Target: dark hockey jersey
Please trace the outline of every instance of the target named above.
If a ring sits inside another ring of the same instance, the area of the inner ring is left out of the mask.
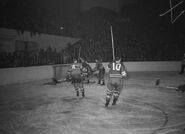
[[[112,78],[123,78],[126,74],[125,66],[121,63],[112,62],[108,64],[108,68],[110,69],[109,72],[109,77]]]
[[[68,70],[72,76],[77,75],[81,75],[82,71],[81,72],[82,66],[80,63],[73,63],[70,67],[70,69]]]
[[[104,68],[102,62],[98,61],[95,65],[95,69],[93,70],[100,70]]]

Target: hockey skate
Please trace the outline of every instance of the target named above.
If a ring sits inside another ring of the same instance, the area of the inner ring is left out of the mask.
[[[79,91],[76,91],[76,96],[79,97]]]
[[[105,84],[105,82],[102,82],[101,85],[104,86]]]
[[[76,96],[79,97],[79,91],[80,90],[76,89],[75,88]]]
[[[84,98],[85,97],[85,93],[83,91],[82,93],[82,97]]]
[[[99,79],[97,84],[100,84],[100,80]]]
[[[85,97],[85,93],[84,88],[82,88],[80,89],[83,99]]]

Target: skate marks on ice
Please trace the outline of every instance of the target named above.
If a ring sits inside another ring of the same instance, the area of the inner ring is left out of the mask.
[[[153,127],[154,126],[156,127],[149,130],[153,130],[149,133],[152,134],[184,134],[185,130],[184,128],[185,124],[185,115],[184,113],[185,107],[181,105],[178,106],[180,106],[179,110],[178,107],[175,111],[177,112],[167,111],[165,111],[164,108],[159,105],[151,103],[145,102],[141,100],[130,98],[126,98],[128,99],[123,99],[124,103],[134,106],[134,105],[139,108],[139,107],[144,110],[147,111],[147,109],[152,112],[152,118],[151,118],[149,123],[152,123]],[[138,124],[135,123],[136,126],[143,123],[144,122],[138,122]],[[140,112],[138,111],[135,113],[137,114]],[[154,111],[151,110],[153,109]],[[135,115],[134,112],[133,114]]]
[[[84,99],[73,96],[75,94],[68,94],[68,92],[62,96],[59,94],[50,95],[50,97],[46,96],[39,95],[35,97],[31,98],[19,99],[8,99],[0,100],[0,133],[15,134],[85,134],[98,134],[96,133],[116,134],[181,134],[179,129],[185,126],[184,119],[185,121],[185,116],[183,113],[185,109],[184,105],[178,104],[173,105],[169,105],[169,107],[175,107],[176,110],[173,112],[165,109],[162,105],[169,100],[166,98],[162,98],[165,95],[174,98],[174,100],[181,98],[178,94],[173,94],[169,92],[160,92],[157,96],[158,100],[161,98],[161,101],[156,101],[161,103],[152,103],[151,100],[156,99],[154,93],[158,93],[158,90],[154,90],[145,86],[127,85],[125,90],[121,95],[118,101],[117,105],[104,108],[104,91],[103,87],[98,86],[93,88],[91,86],[87,87],[87,95]],[[99,94],[95,93],[96,90],[100,90],[103,89]],[[131,93],[135,93],[132,97],[130,97]],[[57,87],[56,87],[51,90],[53,91]],[[60,90],[65,90],[60,87]],[[145,97],[147,94],[148,98]]]
[[[85,113],[84,115],[80,112],[85,112],[83,106],[81,106],[81,104],[84,100],[81,98],[77,98],[72,96],[60,97],[52,97],[46,98],[48,97],[39,96],[41,97],[32,98],[28,99],[0,100],[0,133],[14,134],[18,133],[22,134],[26,133],[29,134],[52,133],[56,134],[58,133],[62,134],[61,133],[66,130],[66,126],[73,126],[73,121],[70,120],[74,120],[76,116],[77,117],[81,116],[81,118],[85,118]],[[97,105],[98,100],[94,100],[90,98],[87,98],[88,102]],[[67,131],[69,131],[68,128]]]
[[[152,129],[154,130],[151,134],[184,134],[185,132],[184,127],[185,129],[185,107],[184,103],[185,99],[183,94],[177,94],[176,91],[161,89],[161,87],[155,86],[143,86],[145,87],[143,90],[142,85],[135,85],[134,87],[131,85],[127,85],[126,87],[129,92],[129,97],[124,97],[123,102],[132,106],[140,108],[144,110],[150,108],[152,108],[158,111],[158,116],[155,115],[155,112],[152,113],[154,119],[157,118],[156,123],[153,119],[154,126],[156,126],[156,129]],[[155,124],[155,123],[159,125],[158,128]]]
[[[159,123],[163,121],[163,116],[161,112],[153,107],[143,106],[139,104],[129,105],[130,102],[123,103],[107,109],[103,107],[103,102],[102,104],[101,98],[95,97],[87,97],[83,99],[75,98],[77,97],[68,96],[66,97],[54,97],[46,98],[42,97],[23,100],[12,100],[5,101],[0,103],[0,133],[17,134],[15,133],[25,134],[23,133],[32,134],[48,134],[52,133],[55,134],[62,133],[66,134],[71,133],[81,134],[92,133],[123,133],[127,134],[131,133],[140,133],[147,134],[159,127],[161,127]],[[158,117],[162,117],[159,120]]]
[[[27,133],[28,134],[39,134],[43,133],[48,134],[52,132],[57,134],[62,132],[64,127],[68,124],[69,120],[69,118],[68,120],[70,114],[73,109],[73,105],[75,105],[80,101],[76,98],[70,97],[56,98],[58,97],[48,98],[40,97],[42,98],[35,98],[23,100],[13,100],[1,101],[0,106],[0,133],[11,134],[16,134],[18,133],[23,134]],[[71,105],[68,104],[70,103]]]
[[[0,133],[17,134],[15,133],[25,134],[23,133],[32,134],[60,134],[66,134],[71,133],[80,134],[93,133],[91,134],[100,133],[113,133],[117,134],[121,133],[130,134],[153,134],[160,129],[166,125],[168,118],[166,114],[160,109],[150,104],[145,104],[136,100],[126,99],[119,101],[117,105],[107,108],[107,109],[103,107],[102,98],[97,98],[87,97],[83,99],[75,98],[77,97],[69,96],[65,97],[41,98],[34,98],[31,100],[26,100],[6,101],[0,104],[1,105],[0,110]]]

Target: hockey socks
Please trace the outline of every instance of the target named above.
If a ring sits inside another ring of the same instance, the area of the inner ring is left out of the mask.
[[[119,98],[114,98],[113,101],[112,105],[116,105],[116,103],[118,99]]]
[[[116,105],[116,103],[119,97],[120,92],[119,91],[115,91],[113,94],[114,97],[112,105]]]
[[[76,96],[79,97],[79,92],[78,88],[74,90],[76,91]]]
[[[85,97],[85,93],[83,91],[82,93],[82,97]]]
[[[111,96],[107,95],[106,100],[105,107],[108,107],[109,103],[111,99]]]
[[[85,97],[85,93],[84,88],[81,88],[82,97],[84,98]]]

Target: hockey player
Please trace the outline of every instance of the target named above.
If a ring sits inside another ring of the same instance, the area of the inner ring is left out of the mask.
[[[88,61],[86,61],[80,57],[80,59],[82,62],[82,74],[83,80],[87,81],[88,84],[90,81],[90,76],[92,73],[92,69],[88,63],[86,62]]]
[[[106,99],[105,107],[108,107],[110,101],[113,95],[113,100],[112,105],[115,105],[118,99],[123,87],[123,78],[127,76],[127,74],[124,66],[122,62],[121,64],[121,58],[117,57],[116,60],[108,64],[109,71],[108,78],[107,88]]]
[[[81,92],[83,98],[84,97],[85,97],[83,82],[82,76],[82,72],[81,68],[82,70],[82,65],[76,61],[78,60],[76,59],[73,60],[74,63],[71,65],[69,70],[68,71],[72,78],[72,79],[71,81],[75,89],[77,97],[79,96],[79,92]]]
[[[97,71],[98,72],[97,76],[98,80],[98,84],[105,85],[104,79],[105,69],[101,61],[101,59],[100,61],[97,57],[97,59],[95,59],[96,64],[95,65],[94,71]]]

